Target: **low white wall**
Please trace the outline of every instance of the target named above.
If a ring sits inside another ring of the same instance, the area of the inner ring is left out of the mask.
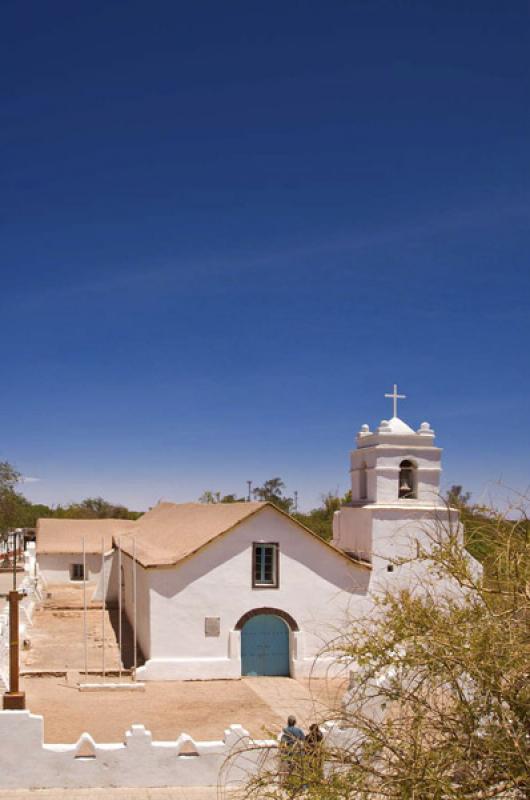
[[[174,741],[153,741],[151,733],[142,725],[133,725],[125,734],[125,742],[98,744],[85,732],[75,744],[43,744],[43,717],[26,711],[0,711],[0,789],[91,788],[121,787],[126,788],[210,786],[242,787],[262,768],[275,772],[278,742],[274,740],[253,740],[241,725],[232,725],[224,731],[224,739],[216,741],[196,741],[184,732]],[[335,722],[322,725],[324,740],[331,750],[338,747],[347,748],[356,732],[341,728]]]
[[[9,635],[8,612],[6,607],[0,614],[0,690],[7,691],[9,686]]]
[[[266,749],[275,747],[275,741],[252,741],[247,733],[240,725],[231,725],[225,732],[223,741],[196,741],[184,733],[176,741],[153,741],[151,734],[143,725],[134,725],[125,733],[125,743],[98,744],[87,734],[83,734],[76,744],[43,744],[43,717],[24,711],[0,711],[0,789],[130,787],[205,786],[217,785],[221,774],[223,782],[229,785],[244,784],[255,773]]]
[[[43,599],[37,579],[33,577],[34,570],[26,574],[18,587],[19,592],[22,598],[19,607],[19,641],[23,642],[28,636],[28,629],[32,624],[33,613],[37,604]],[[0,689],[8,690],[9,680],[9,604],[6,604],[0,614]]]

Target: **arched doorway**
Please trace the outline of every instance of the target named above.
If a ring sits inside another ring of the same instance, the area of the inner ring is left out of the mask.
[[[289,676],[289,630],[285,621],[279,616],[267,613],[253,615],[245,621],[241,630],[241,661],[242,675]]]

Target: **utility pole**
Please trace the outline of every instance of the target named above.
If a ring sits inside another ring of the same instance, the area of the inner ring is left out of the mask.
[[[9,672],[9,691],[3,694],[3,706],[4,710],[25,710],[25,693],[20,691],[19,686],[20,667],[19,666],[19,595],[16,586],[16,574],[17,560],[16,556],[17,538],[17,532],[14,537],[13,578],[13,588],[9,593],[9,663],[10,667]]]
[[[248,490],[248,494],[247,501],[250,502],[251,502],[251,496],[252,484],[252,480],[247,480]]]
[[[294,508],[295,514],[298,510],[298,492],[296,489],[294,492]]]

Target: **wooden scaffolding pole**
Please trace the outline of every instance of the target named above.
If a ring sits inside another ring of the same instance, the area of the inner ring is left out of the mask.
[[[122,665],[123,661],[122,652],[122,577],[122,560],[121,539],[121,535],[118,540],[118,578],[119,582],[118,603],[118,627],[119,633],[118,637],[119,641],[118,646],[119,668],[119,680],[121,683],[122,673]]]
[[[134,680],[136,680],[137,660],[137,572],[136,549],[136,537],[134,537],[133,542],[133,649],[134,647],[133,656],[133,674]]]
[[[102,680],[105,684],[105,547],[104,538],[102,538],[102,560],[101,564],[102,586],[102,615],[101,619],[102,625]]]
[[[85,681],[88,681],[88,644],[87,607],[86,576],[87,578],[86,567],[86,546],[85,537],[83,537],[83,630],[84,652],[84,663]]]

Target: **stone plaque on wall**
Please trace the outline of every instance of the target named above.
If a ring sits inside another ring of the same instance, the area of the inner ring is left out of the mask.
[[[216,637],[220,636],[220,617],[205,617],[205,636],[210,637]]]

